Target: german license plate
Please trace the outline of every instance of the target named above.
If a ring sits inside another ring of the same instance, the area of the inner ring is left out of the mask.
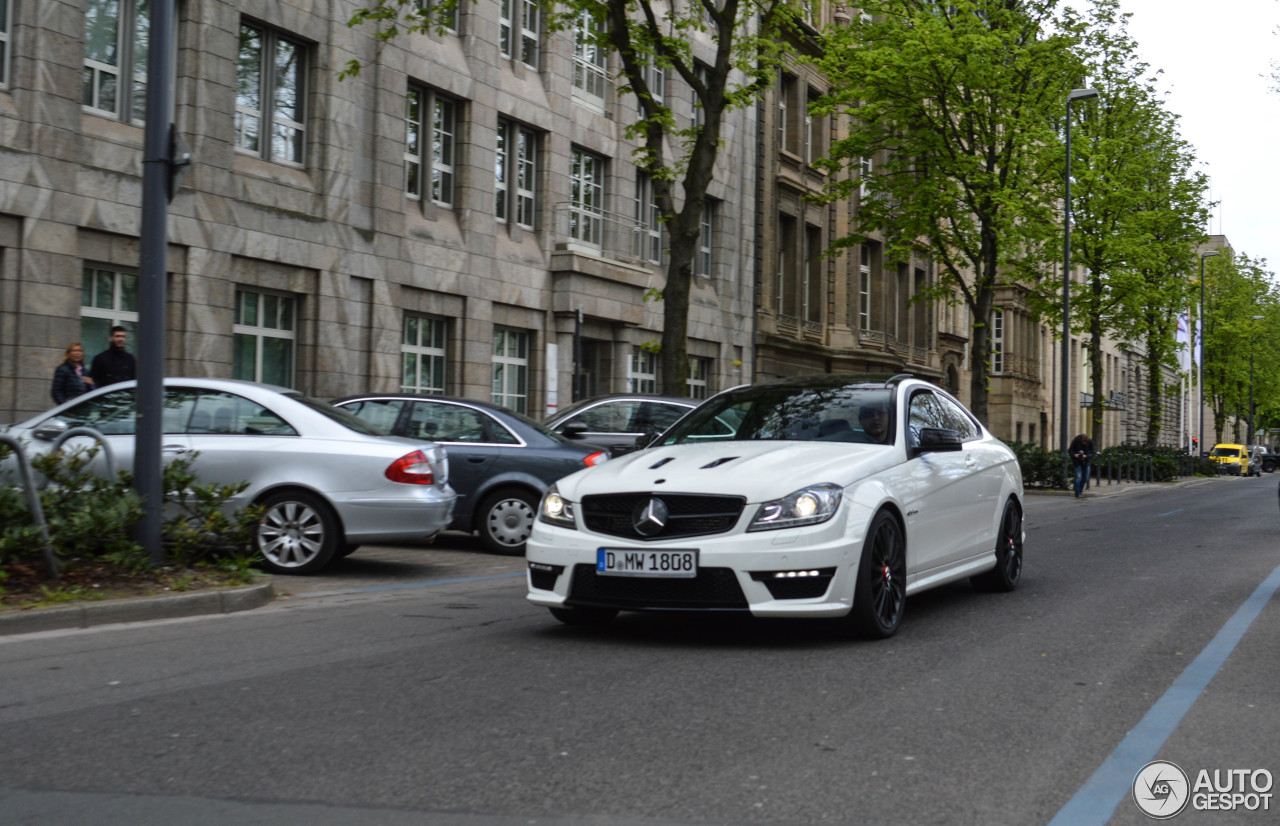
[[[651,577],[693,578],[697,576],[697,549],[676,549],[656,550],[599,548],[597,555],[597,573],[601,575]]]

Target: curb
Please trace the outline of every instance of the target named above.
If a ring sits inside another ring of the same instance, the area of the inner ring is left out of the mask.
[[[1233,477],[1185,477],[1173,482],[1121,482],[1097,484],[1087,488],[1083,498],[1106,498],[1138,490],[1162,490],[1188,486],[1221,478],[1235,478]],[[1073,490],[1042,489],[1024,489],[1024,496],[1073,498]]]
[[[256,608],[271,602],[275,595],[270,581],[252,585],[186,594],[126,598],[56,607],[31,609],[0,614],[0,636],[55,630],[76,629],[112,624],[237,612]]]

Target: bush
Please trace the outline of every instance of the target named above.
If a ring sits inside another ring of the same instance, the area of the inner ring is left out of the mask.
[[[1007,444],[1015,453],[1022,473],[1024,488],[1031,489],[1069,489],[1073,483],[1061,452],[1046,450],[1032,443],[1011,442]]]
[[[54,556],[62,563],[73,558],[102,560],[127,570],[141,571],[151,565],[150,557],[131,537],[143,511],[130,474],[119,470],[115,479],[106,479],[87,470],[100,446],[34,456],[31,460],[32,470],[49,481],[39,494]],[[252,537],[262,510],[250,507],[228,514],[224,503],[245,489],[247,483],[222,487],[198,483],[191,468],[195,455],[170,462],[164,469],[165,513],[162,530],[164,563],[187,567],[202,561],[216,561],[222,567],[244,572],[256,557]],[[27,504],[25,492],[15,484],[3,484],[0,493],[0,565],[42,561],[43,539]]]

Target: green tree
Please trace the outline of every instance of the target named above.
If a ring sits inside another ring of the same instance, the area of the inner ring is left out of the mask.
[[[1231,250],[1224,250],[1226,254],[1206,260],[1204,323],[1204,400],[1214,415],[1214,442],[1221,442],[1227,420],[1234,416],[1239,421],[1247,421],[1250,353],[1260,335],[1258,325],[1267,320],[1255,321],[1253,315],[1266,315],[1269,307],[1272,319],[1279,315],[1277,289],[1263,263]]]
[[[1079,36],[1055,18],[1057,0],[961,0],[949,4],[925,0],[864,0],[862,12],[849,26],[825,31],[825,54],[816,61],[833,82],[833,91],[820,108],[849,116],[848,136],[832,144],[828,167],[838,174],[826,193],[829,198],[848,198],[861,182],[870,192],[859,204],[859,228],[882,228],[886,238],[886,260],[906,260],[912,250],[923,250],[937,263],[940,275],[927,297],[945,298],[958,291],[976,321],[969,346],[972,357],[971,408],[980,419],[988,421],[989,326],[996,290],[1005,283],[1034,283],[1054,256],[1061,227],[1057,214],[1061,177],[1061,143],[1054,126],[1060,120],[1067,92],[1083,74],[1073,50]],[[855,174],[865,157],[880,158],[879,172],[864,183]],[[866,234],[858,231],[835,242],[835,249],[863,242]]]
[[[1191,148],[1177,136],[1176,117],[1164,110],[1145,65],[1137,58],[1136,43],[1126,34],[1127,15],[1120,14],[1114,0],[1097,0],[1082,23],[1074,26],[1084,34],[1081,50],[1091,87],[1098,89],[1101,97],[1073,127],[1073,262],[1085,268],[1084,279],[1072,290],[1073,327],[1084,334],[1091,371],[1091,437],[1100,445],[1106,408],[1103,342],[1110,337],[1142,350],[1149,389],[1146,440],[1150,445],[1158,441],[1163,413],[1163,367],[1173,365],[1177,312],[1185,305],[1189,267],[1207,217],[1204,175],[1193,170],[1195,159]]]
[[[637,142],[637,163],[653,180],[654,195],[669,241],[666,281],[660,295],[664,305],[661,353],[663,393],[686,396],[688,371],[687,337],[693,267],[708,188],[713,179],[725,114],[751,105],[772,82],[794,25],[801,0],[669,0],[562,0],[552,5],[548,19],[551,29],[571,30],[620,56],[623,83],[618,91],[635,95],[640,113],[626,127],[626,135]],[[459,0],[447,0],[420,12],[414,0],[380,0],[357,10],[350,24],[375,23],[379,39],[388,40],[403,31],[434,30]],[[695,95],[702,116],[687,126],[680,126],[665,100],[650,87],[651,65],[679,76]],[[707,32],[712,33],[710,54],[698,49]],[[359,62],[351,62],[344,74],[360,71]],[[619,106],[620,114],[635,110]]]

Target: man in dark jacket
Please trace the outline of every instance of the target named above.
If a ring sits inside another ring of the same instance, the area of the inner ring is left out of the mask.
[[[101,388],[111,384],[136,379],[136,358],[124,349],[127,337],[127,332],[124,327],[116,325],[111,330],[108,349],[96,355],[93,360],[90,373],[96,387]]]
[[[1068,449],[1074,468],[1074,488],[1076,498],[1083,497],[1083,487],[1089,477],[1090,463],[1096,453],[1096,449],[1090,437],[1086,434],[1080,434],[1074,438]]]

